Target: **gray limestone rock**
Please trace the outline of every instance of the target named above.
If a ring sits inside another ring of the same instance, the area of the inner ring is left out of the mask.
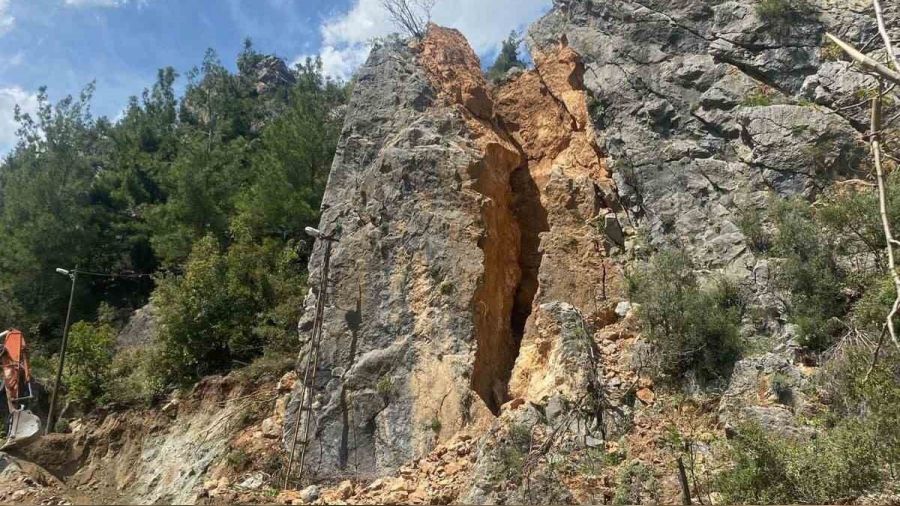
[[[792,13],[790,20],[762,18],[752,3],[732,1],[710,3],[695,1],[590,2],[576,1],[557,2],[555,8],[531,28],[527,39],[534,48],[550,47],[564,35],[570,45],[583,56],[586,66],[585,83],[599,105],[594,118],[602,144],[611,160],[621,201],[648,230],[654,246],[685,247],[703,268],[726,268],[734,264],[753,265],[742,235],[735,225],[739,208],[766,206],[769,194],[815,196],[817,176],[825,180],[851,176],[860,162],[858,121],[829,109],[834,102],[829,90],[839,93],[860,87],[857,77],[838,77],[839,65],[821,60],[822,34],[829,29],[844,33],[852,27],[864,27],[859,14],[828,5],[813,12]],[[811,107],[810,100],[825,107]]]
[[[431,450],[440,438],[453,434],[467,423],[473,403],[472,379],[475,350],[475,298],[484,270],[484,254],[481,247],[486,231],[481,210],[491,202],[474,187],[479,172],[488,170],[459,110],[435,103],[435,92],[411,49],[403,41],[391,40],[375,48],[359,74],[324,199],[320,230],[337,237],[331,256],[328,293],[310,290],[301,324],[301,372],[311,362],[317,365],[314,384],[307,395],[314,400],[312,410],[298,415],[305,384],[297,382],[285,417],[284,444],[290,449],[299,423],[299,452],[309,431],[305,475],[320,478],[336,477],[352,473],[354,477],[382,475]],[[318,297],[326,297],[321,345],[317,360],[312,350],[314,308]],[[310,285],[318,288],[322,273],[324,242],[317,241],[310,263]]]

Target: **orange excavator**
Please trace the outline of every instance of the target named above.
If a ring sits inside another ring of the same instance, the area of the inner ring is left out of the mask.
[[[22,446],[36,439],[39,435],[41,426],[39,418],[27,409],[27,401],[34,399],[31,373],[28,358],[27,346],[22,332],[14,329],[0,333],[3,344],[0,348],[0,367],[2,367],[2,381],[10,415],[7,424],[6,439],[0,450],[6,449],[16,446]]]

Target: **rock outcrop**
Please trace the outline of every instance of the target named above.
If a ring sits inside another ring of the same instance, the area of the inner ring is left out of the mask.
[[[393,470],[489,412],[471,387],[474,382],[494,388],[489,379],[473,379],[478,327],[487,321],[499,327],[490,338],[502,340],[503,291],[515,289],[519,270],[515,260],[518,231],[504,227],[511,219],[502,199],[509,198],[508,175],[519,163],[520,155],[509,142],[492,134],[492,124],[464,106],[484,115],[491,102],[462,80],[452,89],[437,89],[415,50],[394,39],[376,48],[360,72],[323,203],[322,231],[340,237],[333,249],[330,288],[327,294],[310,293],[308,308],[314,308],[316,297],[327,296],[323,341],[313,393],[315,400],[310,418],[304,414],[301,423],[314,423],[309,451],[309,472],[319,477],[351,471],[369,476]],[[310,263],[313,283],[321,276],[323,244],[317,244]],[[300,384],[287,416],[286,438],[295,431]],[[468,48],[446,47],[447,52],[460,49],[464,54],[438,54],[431,58],[466,59]],[[309,343],[312,311],[301,323],[301,334]],[[493,352],[509,343],[485,342],[483,353]],[[497,300],[485,301],[484,290],[497,290]],[[301,360],[314,360],[306,346]],[[485,264],[494,266],[485,274]]]
[[[486,84],[478,59],[459,32],[432,26],[424,40],[412,47],[395,40],[375,49],[361,73],[325,198],[322,229],[339,237],[333,249],[331,282],[311,418],[315,436],[310,442],[311,472],[319,476],[349,472],[380,475],[424,454],[459,431],[487,422],[512,398],[543,400],[570,378],[572,365],[591,359],[587,325],[611,315],[611,293],[621,289],[619,270],[606,260],[609,249],[622,247],[615,188],[596,141],[581,80],[583,71],[579,56],[563,44],[549,52],[534,71],[519,74],[495,91]],[[560,344],[548,330],[573,326],[574,345]],[[313,279],[320,275],[324,247],[319,244],[311,262]],[[298,403],[290,405],[286,435],[294,432]],[[586,385],[577,379],[571,388],[573,399]],[[307,307],[312,308],[320,294],[311,292]],[[308,340],[311,321],[300,324]],[[314,360],[306,349],[303,360]]]
[[[119,333],[116,339],[116,347],[120,350],[126,350],[145,347],[151,344],[156,336],[158,325],[155,307],[152,303],[150,303],[132,313],[127,323]]]
[[[736,224],[740,209],[765,206],[770,195],[813,197],[825,180],[853,175],[862,152],[853,118],[842,116],[840,109],[830,109],[832,97],[812,82],[824,82],[836,90],[833,67],[823,66],[823,34],[829,27],[856,43],[873,36],[872,18],[836,6],[818,16],[789,12],[790,19],[768,19],[761,17],[754,4],[745,2],[629,1],[617,2],[560,1],[553,11],[532,27],[528,37],[533,48],[552,47],[562,35],[585,60],[585,84],[591,95],[593,120],[600,130],[600,144],[608,154],[622,203],[648,228],[653,245],[686,247],[703,268],[752,267],[754,261]],[[852,70],[843,77],[842,91],[860,90],[870,81]]]
[[[744,321],[743,336],[778,343],[770,354],[742,360],[718,410],[727,424],[744,416],[785,425],[801,405],[757,394],[774,375],[796,387],[807,379],[793,359],[792,334],[768,280],[768,260],[756,258],[738,224],[745,210],[764,210],[773,197],[815,198],[829,182],[857,176],[864,155],[864,119],[844,108],[846,97],[870,87],[872,80],[830,54],[822,35],[829,29],[858,44],[874,36],[871,15],[822,0],[810,11],[791,9],[774,17],[743,1],[556,0],[553,9],[528,32],[535,69],[511,73],[494,88],[485,83],[477,58],[458,31],[431,26],[425,39],[410,44],[393,39],[376,47],[360,73],[323,205],[322,231],[335,237],[328,294],[310,292],[302,328],[301,366],[315,359],[310,352],[313,309],[319,297],[326,297],[324,336],[308,414],[298,408],[305,387],[298,383],[286,416],[285,445],[294,431],[309,429],[307,478],[374,477],[391,473],[462,433],[479,436],[476,473],[508,450],[503,441],[518,424],[531,426],[536,439],[561,437],[575,452],[595,447],[614,448],[618,436],[649,444],[654,414],[639,411],[657,402],[652,382],[633,366],[648,349],[639,339],[631,305],[625,300],[623,271],[641,254],[639,228],[653,248],[685,248],[704,273],[721,272],[740,281],[764,322]],[[477,483],[461,497],[474,503],[529,499]],[[325,246],[318,243],[310,263],[313,286],[318,286]],[[573,497],[547,479],[547,485],[561,501]]]
[[[627,0],[620,2],[557,1],[553,10],[531,28],[527,39],[534,50],[554,48],[563,37],[584,61],[584,86],[589,96],[591,120],[629,222],[645,231],[652,247],[687,249],[697,267],[707,272],[723,272],[744,284],[755,312],[765,315],[765,321],[746,321],[742,332],[747,339],[775,343],[787,377],[800,377],[800,367],[794,364],[791,329],[784,324],[784,307],[773,293],[768,260],[756,258],[739,226],[742,214],[753,209],[763,214],[774,198],[815,198],[831,181],[859,177],[859,166],[866,154],[864,142],[865,119],[844,106],[871,86],[873,80],[837,57],[822,39],[828,30],[859,46],[876,35],[874,20],[864,1],[853,9],[842,3],[818,1],[773,14],[750,2]],[[736,366],[736,380],[722,404],[722,414],[726,421],[772,409],[765,400],[737,394],[741,390],[767,388],[759,383],[769,375],[749,375],[761,359],[750,357]],[[634,253],[637,243],[626,238],[628,253]]]

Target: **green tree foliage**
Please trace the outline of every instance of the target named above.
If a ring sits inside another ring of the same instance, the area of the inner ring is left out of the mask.
[[[253,240],[261,237],[300,238],[304,228],[317,223],[321,199],[330,169],[342,123],[340,116],[334,114],[336,108],[346,100],[346,90],[322,79],[321,62],[308,61],[298,66],[297,84],[291,92],[289,107],[263,131],[261,139],[262,148],[253,159],[255,179],[238,197],[237,206],[238,211],[232,227],[233,235],[246,240]]]
[[[347,88],[324,78],[320,60],[309,60],[289,70],[273,57],[258,53],[248,40],[237,59],[237,72],[230,72],[210,50],[199,67],[187,73],[187,85],[181,98],[176,92],[178,76],[172,68],[161,69],[154,85],[129,101],[122,118],[114,123],[90,114],[92,88],[52,105],[42,89],[36,114],[18,114],[20,143],[0,164],[0,314],[1,324],[25,329],[40,355],[57,348],[71,281],[55,272],[57,266],[99,273],[143,273],[155,276],[79,276],[74,310],[76,320],[96,320],[104,303],[119,317],[155,298],[167,331],[152,350],[173,367],[164,374],[152,373],[138,357],[116,357],[113,369],[138,372],[150,382],[126,374],[110,383],[112,397],[130,402],[151,399],[161,385],[240,364],[262,353],[262,347],[285,347],[297,319],[305,286],[305,265],[309,247],[302,229],[317,223],[321,200],[339,136]],[[126,393],[137,380],[154,384],[133,397]],[[261,75],[285,72],[260,87]]]
[[[854,421],[845,423],[822,436],[806,441],[795,440],[775,435],[754,425],[745,425],[738,428],[736,437],[730,442],[734,467],[718,476],[716,485],[726,503],[741,504],[834,504],[851,494],[860,495],[884,481],[884,474],[875,454],[875,441],[869,427]]]
[[[800,343],[815,351],[823,351],[834,345],[852,328],[878,334],[895,296],[887,272],[885,254],[886,246],[879,217],[877,196],[871,191],[845,191],[832,193],[813,205],[799,199],[773,202],[770,216],[776,232],[770,237],[761,231],[751,240],[772,244],[767,253],[775,257],[777,283],[787,296],[789,320],[798,325]],[[900,184],[896,176],[891,176],[888,183],[888,214],[891,222],[900,224]]]
[[[735,466],[719,475],[716,485],[728,503],[779,504],[801,503],[818,504],[832,504],[876,490],[891,480],[900,462],[900,362],[896,353],[888,351],[872,369],[869,350],[855,348],[834,360],[819,379],[820,387],[829,394],[832,409],[820,416],[815,426],[828,428],[808,440],[776,436],[753,425],[739,427],[730,446]]]
[[[515,67],[524,68],[526,64],[519,58],[519,48],[523,40],[516,31],[511,31],[507,39],[502,42],[501,49],[494,63],[488,71],[486,76],[493,81],[497,81],[503,78],[509,70]]]
[[[160,368],[161,376],[167,382],[185,382],[194,380],[203,375],[227,370],[235,363],[246,363],[262,354],[266,348],[287,346],[291,330],[299,317],[305,283],[305,275],[294,246],[269,239],[261,244],[238,243],[223,252],[213,236],[208,236],[196,242],[187,262],[184,275],[167,275],[160,279],[153,297],[159,313],[161,352]]]
[[[654,347],[660,372],[667,377],[680,378],[689,372],[695,372],[701,380],[711,380],[725,375],[740,353],[739,326],[743,309],[742,297],[737,287],[725,278],[711,280],[706,286],[701,286],[688,255],[682,251],[664,251],[655,255],[649,262],[628,278],[629,292],[633,300],[641,305],[638,312],[649,340]]]
[[[821,380],[822,386],[832,400],[832,410],[826,423],[839,425],[847,420],[858,420],[866,431],[866,435],[873,443],[872,453],[882,466],[895,474],[900,464],[900,358],[896,351],[890,349],[882,350],[879,359],[872,368],[872,355],[869,349],[855,348],[830,364]]]
[[[108,324],[94,324],[86,322],[77,322],[70,328],[67,356],[64,371],[64,382],[67,388],[67,394],[68,398],[77,402],[83,406],[91,406],[98,402],[103,394],[110,375],[116,333],[115,328]]]
[[[823,350],[835,342],[843,329],[839,318],[848,310],[847,301],[841,291],[847,274],[839,265],[833,242],[840,239],[824,233],[823,229],[816,221],[812,207],[803,200],[779,202],[774,212],[777,229],[772,252],[783,259],[779,267],[779,280],[781,287],[791,294],[789,311],[793,322],[799,326],[801,343],[815,350]]]
[[[54,105],[50,104],[44,91],[39,94],[37,112],[33,115],[18,115],[20,141],[15,151],[4,163],[0,172],[0,245],[5,253],[0,258],[0,290],[20,309],[17,322],[8,322],[36,335],[59,335],[70,281],[54,272],[57,267],[71,268],[79,265],[104,270],[129,270],[140,262],[141,235],[135,232],[132,217],[122,212],[106,183],[109,170],[109,154],[113,147],[109,134],[112,126],[104,119],[96,120],[90,115],[89,104],[92,90],[90,86],[76,99],[69,97]],[[84,281],[79,287],[79,299],[88,307],[95,307],[102,298],[101,292],[111,299],[127,299],[128,295],[108,280],[93,279]]]

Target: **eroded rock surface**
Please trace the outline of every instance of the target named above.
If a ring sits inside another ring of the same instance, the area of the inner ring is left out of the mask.
[[[517,262],[518,230],[511,225],[509,175],[521,160],[513,145],[495,133],[481,73],[467,67],[476,60],[468,46],[430,45],[428,40],[416,51],[397,40],[375,49],[360,74],[324,200],[321,229],[340,237],[334,246],[322,348],[316,382],[309,470],[318,476],[353,471],[366,475],[381,474],[423,454],[479,417],[489,416],[486,405],[495,404],[494,382],[512,362],[499,353],[509,353],[508,313],[512,305],[510,297],[520,278]],[[321,275],[323,244],[317,244],[311,263],[313,282]],[[289,410],[286,434],[293,433],[300,385]],[[495,356],[474,377],[476,355]],[[308,342],[312,311],[300,327]],[[312,309],[319,294],[310,293],[308,307]],[[430,37],[454,37],[453,33],[432,33]],[[433,85],[446,77],[447,89]],[[313,359],[306,349],[303,361]],[[476,345],[483,335],[484,346]]]
[[[425,40],[412,47],[396,42],[377,48],[362,72],[325,199],[322,229],[337,234],[322,349],[314,394],[311,474],[327,476],[353,471],[379,475],[422,455],[461,430],[488,422],[513,398],[543,400],[551,392],[537,383],[556,384],[571,374],[572,361],[590,360],[593,352],[585,322],[601,321],[613,312],[612,294],[621,291],[621,273],[608,259],[609,249],[623,247],[614,183],[606,167],[589,115],[580,57],[563,43],[547,52],[534,71],[517,74],[498,90],[489,89],[474,53],[458,31],[432,26]],[[576,317],[580,339],[574,346],[561,342],[551,329],[572,325]],[[293,433],[301,391],[299,386],[289,412],[286,435]],[[318,245],[311,266],[321,266],[324,246]],[[300,327],[308,340],[311,321],[304,320]],[[319,294],[311,293],[307,307],[313,308]]]
[[[727,424],[747,417],[784,426],[803,405],[765,394],[773,377],[790,389],[803,385],[806,375],[794,359],[782,304],[773,292],[768,261],[756,258],[738,224],[746,209],[765,210],[774,197],[815,198],[830,181],[856,177],[864,155],[864,118],[846,109],[846,97],[869,87],[872,80],[836,58],[822,40],[827,29],[858,45],[874,36],[871,13],[826,0],[814,2],[815,11],[792,11],[789,19],[762,15],[753,3],[731,1],[653,0],[610,2],[561,0],[527,35],[536,67],[510,73],[495,89],[485,84],[477,58],[458,32],[432,26],[424,40],[409,45],[393,40],[376,48],[360,75],[325,198],[322,230],[336,234],[329,293],[310,293],[301,330],[305,346],[300,366],[310,361],[309,340],[316,298],[326,296],[324,335],[310,413],[297,414],[303,386],[296,387],[284,433],[311,425],[309,477],[383,476],[423,456],[462,431],[479,435],[477,461],[492,462],[503,448],[489,439],[527,421],[538,434],[549,435],[565,419],[571,442],[585,448],[607,445],[624,434],[650,445],[654,413],[643,413],[658,402],[652,383],[635,365],[650,351],[635,329],[633,307],[624,300],[623,271],[640,254],[639,228],[654,248],[685,248],[704,273],[724,273],[741,281],[764,322],[745,321],[743,335],[774,343],[769,355],[748,357],[736,365],[734,379],[720,406],[699,408],[706,421],[718,413]],[[524,497],[488,490],[481,484],[462,496],[476,502],[501,502]],[[316,286],[325,246],[318,244],[311,262],[312,282]]]
[[[864,154],[865,118],[845,107],[873,84],[870,78],[843,61],[822,40],[828,30],[859,46],[877,34],[871,11],[862,1],[852,9],[842,2],[810,1],[811,9],[793,9],[781,16],[763,15],[754,2],[627,0],[620,2],[558,1],[549,14],[531,28],[528,38],[533,49],[554,48],[563,37],[584,61],[584,86],[589,96],[589,112],[621,202],[633,224],[647,231],[650,243],[657,248],[685,248],[700,270],[727,275],[744,283],[755,311],[764,316],[763,321],[745,322],[744,336],[774,345],[773,351],[785,365],[782,374],[790,379],[801,374],[790,347],[792,332],[784,323],[784,306],[774,294],[768,260],[756,258],[738,225],[743,212],[756,209],[764,213],[773,198],[815,198],[832,181],[857,177]],[[737,392],[766,390],[765,380],[773,374],[748,374],[759,365],[760,358],[750,357],[736,365],[735,378],[720,412],[728,423],[749,417],[764,421],[771,410],[771,420],[790,418],[793,409],[757,396]],[[638,245],[626,238],[630,252]]]

